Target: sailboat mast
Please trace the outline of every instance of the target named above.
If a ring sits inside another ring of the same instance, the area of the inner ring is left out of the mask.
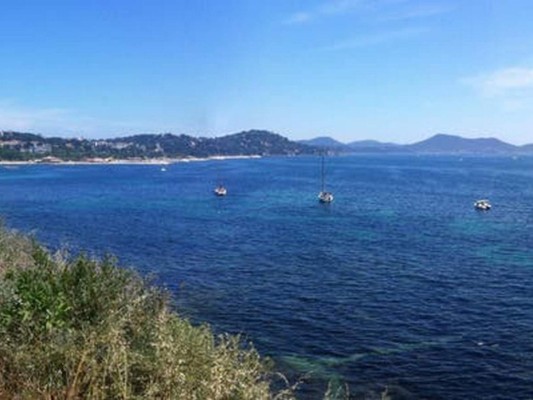
[[[221,177],[221,168],[220,163],[222,159],[221,156],[220,147],[218,143],[216,143],[216,154],[217,156],[215,162],[216,160],[216,180],[219,187],[221,187],[223,185]]]
[[[325,186],[325,149],[322,153],[321,162],[321,191],[318,196],[320,203],[331,203],[333,200],[333,195],[331,192],[327,192]]]
[[[324,158],[324,154],[322,154],[321,167],[321,191],[324,192],[325,190],[325,171]]]

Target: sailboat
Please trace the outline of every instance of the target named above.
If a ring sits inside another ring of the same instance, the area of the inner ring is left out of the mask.
[[[217,171],[217,175],[219,182],[218,186],[215,187],[214,192],[215,195],[220,197],[228,195],[227,194],[227,190],[223,185],[220,178],[220,168],[218,165]],[[217,160],[217,162],[219,161],[221,160]]]
[[[328,191],[325,190],[325,174],[324,155],[322,155],[321,162],[321,190],[318,195],[318,199],[320,203],[330,203],[332,202],[334,198],[332,193]]]
[[[477,200],[474,204],[474,208],[477,210],[486,211],[490,210],[492,206],[491,205],[489,201],[485,199],[480,199],[482,200]]]
[[[227,189],[221,184],[219,184],[214,190],[215,195],[218,196],[226,196],[227,194]]]

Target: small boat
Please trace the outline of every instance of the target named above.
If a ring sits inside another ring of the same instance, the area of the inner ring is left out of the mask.
[[[226,196],[227,194],[227,189],[222,185],[218,185],[214,190],[215,195],[218,196]]]
[[[321,191],[318,196],[319,201],[322,203],[330,203],[332,202],[334,198],[332,193],[331,192]]]
[[[216,177],[218,185],[215,188],[213,192],[218,197],[222,197],[227,195],[227,190],[223,184],[222,183],[221,172],[221,168],[220,164],[216,164]],[[213,159],[219,161],[224,159],[220,153],[220,152],[217,147],[217,153],[218,155],[212,158]]]
[[[491,205],[489,201],[485,199],[480,199],[482,200],[477,200],[474,204],[474,208],[477,210],[486,211],[490,210],[492,206]]]
[[[321,167],[321,190],[318,195],[318,199],[320,203],[330,203],[333,201],[334,197],[332,193],[328,191],[325,190],[325,170],[324,161],[324,157],[322,154]]]

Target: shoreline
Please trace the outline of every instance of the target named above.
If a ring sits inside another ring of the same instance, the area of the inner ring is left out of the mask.
[[[199,157],[172,158],[152,159],[104,159],[96,158],[87,160],[75,161],[69,161],[53,158],[47,160],[43,159],[39,160],[19,161],[14,161],[0,160],[0,166],[45,165],[128,165],[167,165],[179,163],[197,162],[201,162],[217,160],[220,161],[238,159],[250,159],[263,158],[259,155],[236,155],[232,156],[221,156]]]

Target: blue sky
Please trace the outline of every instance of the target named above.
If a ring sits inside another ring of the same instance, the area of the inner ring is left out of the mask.
[[[202,1],[120,0],[99,1],[20,0],[3,3],[0,18],[0,130],[20,130],[52,135],[96,138],[148,132],[167,132],[214,136],[254,128],[271,130],[297,140],[326,134],[344,142],[365,139],[410,143],[439,132],[452,133],[468,137],[496,136],[516,144],[533,143],[533,1],[527,0],[206,0]]]

